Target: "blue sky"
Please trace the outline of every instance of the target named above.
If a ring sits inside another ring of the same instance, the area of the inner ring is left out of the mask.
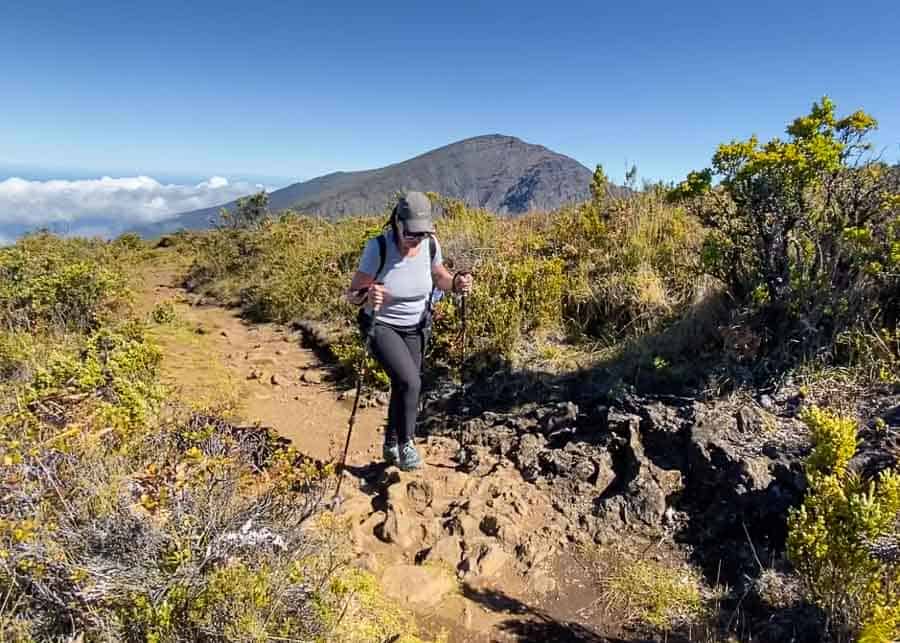
[[[823,94],[831,95],[842,114],[863,107],[881,121],[875,141],[891,160],[900,156],[900,2],[696,2],[425,2],[228,2],[47,2],[6,1],[0,26],[0,59],[6,62],[0,84],[0,179],[13,174],[35,179],[150,175],[162,181],[195,182],[214,176],[276,185],[336,170],[364,169],[392,163],[461,138],[503,132],[569,155],[589,166],[602,162],[614,178],[622,178],[626,161],[636,163],[642,177],[674,179],[707,164],[717,142],[750,135],[773,136]]]

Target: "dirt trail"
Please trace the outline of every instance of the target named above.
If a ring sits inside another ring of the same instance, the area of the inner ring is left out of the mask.
[[[176,314],[176,323],[156,329],[154,338],[164,350],[163,380],[181,393],[186,400],[233,399],[237,404],[237,413],[243,420],[271,427],[290,440],[304,453],[321,460],[336,458],[343,446],[352,399],[340,400],[333,385],[326,382],[329,374],[311,351],[300,347],[295,333],[275,324],[249,324],[231,311],[215,305],[197,305],[201,299],[176,286],[179,271],[168,265],[152,265],[143,276],[143,288],[138,301],[138,311],[147,313],[158,303],[173,302]],[[366,408],[359,411],[350,447],[349,463],[368,462],[380,455],[381,435],[384,414],[380,408]]]
[[[571,563],[563,573],[554,551],[565,550],[568,544],[556,522],[547,498],[509,466],[494,467],[490,473],[459,473],[451,459],[457,445],[440,437],[421,441],[420,448],[427,466],[411,475],[379,466],[385,408],[361,408],[348,455],[349,470],[341,512],[349,519],[358,564],[376,573],[388,594],[411,608],[430,637],[446,631],[450,641],[604,641],[592,632],[573,624],[594,599]],[[340,400],[340,392],[328,380],[328,372],[311,351],[301,347],[296,333],[273,324],[247,324],[232,311],[208,304],[177,286],[177,276],[184,273],[167,258],[152,263],[144,270],[136,308],[146,315],[159,303],[173,302],[176,322],[156,326],[155,339],[164,349],[163,379],[187,400],[235,400],[240,420],[269,426],[292,441],[299,451],[321,460],[338,459],[345,435],[353,396]]]

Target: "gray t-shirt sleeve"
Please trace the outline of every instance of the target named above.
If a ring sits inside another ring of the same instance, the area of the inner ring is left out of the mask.
[[[365,246],[359,264],[358,271],[370,275],[374,277],[380,262],[380,253],[377,238],[370,238]]]
[[[442,251],[440,243],[437,239],[437,237],[434,237],[435,243],[435,253],[432,259],[432,268],[439,266],[443,263],[443,258]]]

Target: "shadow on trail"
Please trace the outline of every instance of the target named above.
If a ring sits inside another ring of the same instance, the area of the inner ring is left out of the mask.
[[[550,641],[561,643],[653,643],[648,639],[625,639],[605,637],[578,623],[555,619],[542,610],[526,604],[501,592],[492,589],[482,590],[465,584],[461,591],[466,598],[481,605],[492,612],[511,615],[509,619],[502,621],[496,628],[502,632],[512,636],[521,643],[544,643]],[[679,643],[679,639],[670,639],[671,643]]]

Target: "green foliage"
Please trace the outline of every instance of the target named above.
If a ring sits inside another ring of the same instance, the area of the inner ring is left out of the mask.
[[[897,607],[900,603],[900,569],[872,555],[870,543],[893,529],[900,513],[900,473],[884,471],[874,480],[865,480],[847,468],[856,450],[857,431],[855,422],[812,407],[803,418],[810,430],[813,449],[806,463],[806,473],[809,487],[802,506],[791,512],[788,523],[788,554],[799,573],[809,598],[826,612],[837,634],[847,633],[862,640],[890,642],[900,635]]]
[[[63,240],[47,235],[35,235],[24,239],[15,245],[0,250],[0,315],[6,327],[37,331],[51,327],[85,330],[96,327],[126,301],[125,279],[112,265],[114,254],[109,248],[99,243],[71,240]]]
[[[609,181],[602,167],[599,163],[595,168],[590,186],[590,190],[593,202],[600,202],[606,197],[609,185]]]
[[[277,221],[267,223],[255,231],[217,231],[199,237],[196,242],[196,258],[189,277],[196,285],[208,288],[223,299],[238,300],[247,315],[258,320],[288,321],[297,317],[321,320],[333,317],[336,312],[350,317],[351,307],[341,302],[340,293],[347,287],[365,240],[378,226],[372,219],[354,219],[331,223],[318,218],[287,215]]]
[[[551,236],[554,241],[552,253],[566,258],[565,315],[570,326],[582,333],[613,339],[638,335],[657,330],[688,307],[695,300],[701,286],[697,256],[704,235],[698,222],[682,209],[666,203],[662,192],[655,189],[628,199],[608,199],[600,203],[592,202],[557,214]]]
[[[144,424],[158,401],[162,398],[162,390],[157,382],[159,364],[162,356],[157,347],[145,341],[142,327],[135,323],[126,323],[116,328],[103,327],[88,337],[82,350],[77,353],[67,352],[51,354],[47,364],[37,369],[32,385],[24,394],[25,401],[62,393],[92,393],[108,404],[103,408],[110,423],[118,429],[127,430]]]
[[[0,470],[7,495],[0,509],[0,636],[5,640],[66,640],[81,636],[86,640],[164,641],[382,640],[397,636],[413,642],[414,624],[393,604],[381,597],[373,578],[359,579],[346,567],[352,555],[345,539],[347,527],[321,512],[321,502],[331,482],[334,468],[306,461],[268,430],[233,426],[211,412],[189,411],[174,400],[162,407],[165,392],[158,379],[161,354],[126,308],[113,306],[113,295],[127,301],[128,291],[93,289],[96,283],[125,284],[117,268],[133,264],[142,248],[61,240],[49,236],[29,239],[0,254],[0,264],[12,280],[4,290],[10,324],[0,332]],[[54,300],[71,312],[80,301],[81,324],[67,324],[46,314],[34,302]],[[170,316],[171,307],[161,306],[151,316],[161,324]],[[54,284],[83,284],[84,290],[69,293]],[[43,299],[22,293],[47,293]]]
[[[218,212],[222,227],[234,230],[259,228],[264,222],[270,218],[269,206],[269,196],[264,190],[252,195],[239,198],[233,211],[223,208]]]
[[[519,340],[529,333],[544,332],[560,327],[562,320],[561,302],[564,280],[562,262],[551,258],[521,257],[514,262],[493,259],[484,262],[478,272],[479,285],[469,297],[467,319],[470,345],[469,350],[495,356],[513,357]],[[441,302],[439,319],[436,324],[435,341],[437,350],[446,354],[458,352],[459,333],[461,318],[460,301],[454,297]]]
[[[134,233],[124,233],[116,238],[113,242],[115,245],[126,251],[139,251],[145,248],[144,242],[138,234]]]
[[[176,314],[174,304],[172,301],[165,301],[155,305],[151,314],[152,320],[158,324],[172,324],[176,319]]]
[[[607,197],[551,214],[504,219],[451,198],[429,195],[443,215],[436,224],[447,268],[473,270],[477,285],[469,301],[470,354],[511,358],[521,351],[523,338],[535,332],[539,337],[561,336],[565,332],[600,336],[635,335],[658,327],[689,304],[697,289],[695,252],[703,236],[696,221],[682,209],[666,204],[659,189],[628,200]],[[296,318],[340,322],[349,333],[334,346],[347,367],[358,362],[360,347],[351,325],[355,310],[343,302],[342,294],[355,271],[364,242],[379,232],[384,219],[348,219],[336,223],[289,214],[255,231],[215,231],[196,239],[196,258],[189,280],[226,301],[239,301],[249,318],[284,322]],[[448,356],[459,351],[459,301],[448,296],[440,305],[434,344],[437,355]]]
[[[705,587],[699,573],[688,566],[667,564],[645,559],[636,559],[632,556],[618,553],[613,563],[598,563],[598,573],[601,586],[601,599],[612,618],[624,624],[649,626],[659,631],[669,632],[683,626],[695,626],[704,622],[710,613],[709,596],[713,593]]]
[[[0,332],[0,379],[6,379],[14,377],[29,367],[30,359],[35,351],[35,340],[33,334],[21,331]]]
[[[705,271],[723,281],[737,298],[763,309],[778,346],[799,345],[812,352],[861,320],[881,317],[892,330],[896,326],[900,309],[900,278],[894,254],[900,210],[895,195],[900,191],[898,173],[865,155],[871,146],[865,140],[877,122],[862,111],[837,119],[834,104],[827,96],[787,127],[788,140],[776,138],[764,144],[755,137],[718,146],[710,168],[692,174],[669,194],[670,201],[685,201],[711,230],[701,254]],[[718,187],[711,187],[714,175],[720,179]]]
[[[357,336],[357,334],[352,333],[332,345],[332,349],[340,365],[347,374],[357,377],[362,372],[363,364],[361,360],[365,359],[365,372],[366,376],[365,385],[372,385],[385,390],[389,388],[390,380],[378,362],[368,353],[364,352],[364,344]]]

